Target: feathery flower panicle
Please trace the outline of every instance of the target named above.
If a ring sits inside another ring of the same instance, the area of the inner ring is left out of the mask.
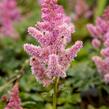
[[[96,56],[94,56],[92,60],[94,61],[96,65],[98,70],[104,79],[105,82],[108,83],[109,83],[109,77],[108,79],[109,75],[109,18],[108,20],[109,16],[109,11],[108,13],[109,9],[109,6],[104,12],[103,16],[99,17],[96,19],[96,23],[95,25],[89,24],[87,26],[89,32],[92,36],[93,38],[92,43],[93,47],[97,49],[101,49],[100,53],[102,57]]]
[[[5,108],[6,109],[23,109],[21,106],[21,101],[19,97],[19,87],[18,83],[16,83],[13,88],[11,92],[11,93],[10,97],[9,102]]]
[[[0,10],[3,10],[1,11],[0,12],[0,34],[1,34],[12,37],[13,38],[17,39],[18,37],[18,35],[13,26],[13,22],[18,21],[20,18],[20,13],[17,7],[16,0],[1,0],[0,3]]]
[[[41,17],[41,21],[36,24],[35,27],[29,27],[28,30],[29,34],[38,41],[40,46],[36,46],[31,44],[25,44],[24,46],[24,50],[32,57],[30,61],[30,66],[31,64],[32,71],[35,76],[37,80],[45,86],[46,86],[53,82],[53,78],[55,77],[59,77],[64,78],[66,77],[66,73],[65,73],[72,59],[74,59],[79,51],[82,47],[82,43],[81,41],[77,41],[71,48],[65,49],[67,44],[70,40],[71,38],[71,34],[75,31],[74,26],[71,22],[71,20],[64,12],[64,11],[63,7],[57,4],[57,0],[44,0],[42,4],[41,5],[42,16]]]

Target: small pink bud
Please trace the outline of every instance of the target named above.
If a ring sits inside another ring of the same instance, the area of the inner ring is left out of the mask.
[[[95,56],[91,59],[95,62],[98,72],[103,76],[108,73],[109,69],[109,59],[107,58],[103,60],[102,58],[98,56]]]
[[[89,32],[93,37],[97,37],[99,34],[95,26],[91,24],[89,24],[88,23],[87,28]]]
[[[92,44],[94,48],[98,49],[101,45],[101,44],[100,40],[99,40],[95,38],[92,40]]]

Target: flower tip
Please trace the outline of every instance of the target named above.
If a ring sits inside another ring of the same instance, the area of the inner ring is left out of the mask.
[[[34,27],[29,27],[28,30],[29,33],[32,33],[34,31]]]
[[[29,44],[24,44],[23,47],[26,52],[27,49]]]
[[[37,58],[35,58],[34,56],[30,58],[30,65],[32,66],[37,60]]]
[[[101,45],[101,43],[99,39],[95,38],[92,40],[92,46],[96,49],[98,49]]]
[[[104,48],[106,49],[102,49],[100,53],[101,53],[101,55],[105,57],[109,57],[109,48]]]
[[[83,42],[81,41],[76,41],[76,43],[75,43],[77,47],[78,45],[78,48],[82,48],[83,46]]]

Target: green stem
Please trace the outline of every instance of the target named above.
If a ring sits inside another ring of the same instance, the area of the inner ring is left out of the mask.
[[[56,107],[57,103],[57,96],[58,88],[59,78],[55,78],[54,90],[53,101],[53,109],[57,109],[57,105]]]

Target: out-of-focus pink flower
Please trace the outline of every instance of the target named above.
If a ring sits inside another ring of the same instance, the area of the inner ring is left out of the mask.
[[[76,0],[75,11],[75,20],[76,20],[81,17],[84,16],[82,17],[88,18],[92,16],[92,11],[91,11],[89,6],[88,5],[85,0]]]
[[[95,37],[92,41],[92,46],[97,49],[101,46],[101,44],[100,40],[96,39]]]
[[[96,20],[96,24],[94,25],[92,24],[88,24],[87,27],[88,30],[91,35],[95,38],[99,39],[103,41],[106,40],[106,36],[107,38],[106,34],[109,30],[109,23],[101,17],[98,17]]]
[[[93,56],[92,60],[94,61],[97,67],[97,69],[100,73],[102,76],[103,76],[108,73],[109,67],[108,68],[109,65],[109,61],[108,63],[109,59],[107,58],[103,60],[101,57],[97,56]]]
[[[104,42],[104,46],[109,47],[109,38]]]
[[[100,73],[104,79],[104,80],[106,83],[109,82],[109,77],[108,79],[109,75],[109,19],[106,18],[109,18],[109,11],[108,13],[109,8],[107,8],[104,12],[103,16],[99,17],[96,19],[96,23],[95,26],[91,24],[88,24],[87,29],[88,27],[88,30],[90,33],[94,38],[92,41],[92,46],[93,44],[94,48],[101,49],[100,53],[101,55],[101,57],[97,56],[94,56],[92,60],[95,62],[98,72],[100,72]]]
[[[96,27],[92,24],[88,24],[87,27],[88,30],[93,37],[97,37],[99,34],[99,32],[98,32]]]
[[[102,37],[107,31],[108,33],[109,27],[109,23],[101,17],[98,17],[96,20],[96,26],[97,30]]]
[[[21,101],[19,97],[19,87],[18,83],[16,83],[13,88],[11,92],[11,96],[10,97],[9,102],[5,108],[6,109],[23,109],[21,106]]]
[[[97,69],[101,74],[102,70],[102,65],[103,63],[101,57],[97,56],[93,56],[92,59],[95,63],[97,67]]]
[[[1,11],[0,12],[0,34],[2,34],[6,36],[9,36],[16,39],[18,38],[18,35],[16,31],[13,26],[13,24],[14,22],[19,20],[20,18],[20,13],[17,7],[16,0],[1,0],[0,3],[0,10],[3,10]]]
[[[104,44],[108,39],[109,41],[109,30],[104,34],[103,39]]]
[[[24,45],[24,49],[28,54],[32,56],[31,63],[32,71],[35,76],[37,80],[45,86],[53,82],[52,81],[54,77],[62,77],[62,78],[66,77],[66,73],[65,73],[72,59],[74,59],[79,51],[82,47],[82,43],[81,41],[77,41],[71,48],[65,49],[67,44],[70,40],[71,39],[71,35],[75,30],[74,26],[71,22],[71,20],[64,12],[64,11],[63,7],[57,4],[57,0],[44,0],[44,1],[41,5],[42,9],[40,10],[42,11],[41,22],[39,22],[34,26],[36,27],[29,27],[28,30],[29,34],[39,42],[40,46],[40,47],[30,44],[26,44]]]
[[[38,3],[41,5],[44,1],[45,0],[38,0]]]
[[[109,47],[107,48],[105,48],[101,50],[101,55],[105,57],[109,57]]]
[[[104,10],[103,17],[105,20],[109,21],[109,6]]]

